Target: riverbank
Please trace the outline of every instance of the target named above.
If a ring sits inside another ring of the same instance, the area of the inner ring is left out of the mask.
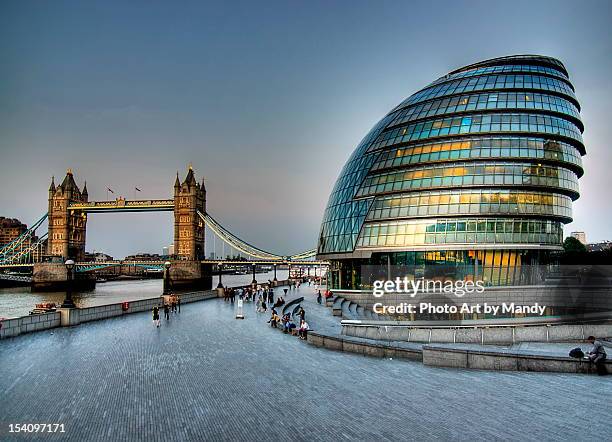
[[[127,301],[132,302],[158,296],[162,293],[163,281],[158,279],[149,279],[145,280],[119,281],[110,281],[97,285],[94,291],[74,293],[73,299],[77,307],[85,308]],[[0,318],[14,318],[28,315],[37,303],[54,303],[59,306],[65,298],[65,292],[32,293],[28,286],[19,288],[0,289]],[[250,284],[253,275],[222,275],[223,285],[240,286]],[[273,272],[257,274],[258,281],[264,283],[273,278]],[[288,271],[284,270],[277,270],[277,279],[287,279]],[[213,287],[217,286],[218,278],[213,279]]]

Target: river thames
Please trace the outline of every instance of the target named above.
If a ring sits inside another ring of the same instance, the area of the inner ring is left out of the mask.
[[[146,280],[110,281],[97,284],[95,290],[88,292],[74,293],[73,299],[77,307],[87,307],[150,298],[161,295],[163,282],[161,279],[144,279]],[[10,318],[28,315],[37,303],[50,302],[61,304],[65,296],[65,292],[33,293],[26,287],[12,288],[0,289],[0,318]],[[250,284],[252,280],[252,274],[233,275],[228,274],[222,276],[222,283],[231,287]],[[266,282],[274,278],[273,271],[265,273],[257,273],[256,278],[259,282]],[[280,280],[287,279],[289,271],[278,269],[276,277]],[[217,286],[218,276],[213,276],[213,287]]]

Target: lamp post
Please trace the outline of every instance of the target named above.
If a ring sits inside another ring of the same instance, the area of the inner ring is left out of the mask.
[[[217,287],[219,289],[223,289],[224,287],[222,283],[222,265],[220,264],[218,264],[218,282],[219,280]]]
[[[167,260],[164,264],[164,275],[163,290],[163,294],[167,296],[170,292],[170,273],[171,262]]]
[[[274,274],[273,282],[275,283],[278,282],[277,277],[277,264],[273,264]]]
[[[74,308],[76,307],[73,301],[72,296],[72,287],[73,271],[75,263],[71,258],[65,261],[67,273],[66,296],[61,306],[63,308]]]

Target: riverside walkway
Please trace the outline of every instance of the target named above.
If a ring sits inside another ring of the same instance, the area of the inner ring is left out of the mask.
[[[245,320],[234,320],[234,306],[221,300],[210,300],[186,305],[159,329],[153,327],[150,312],[24,335],[0,341],[0,440],[75,440],[125,441],[244,440],[334,441],[341,440],[598,440],[609,438],[609,405],[612,389],[610,377],[516,372],[489,372],[433,368],[418,363],[372,358],[320,349],[273,329],[266,324],[269,314],[256,314],[254,304],[244,303]],[[330,311],[314,304],[314,287],[304,286],[290,296],[304,296],[307,319],[316,328],[318,323],[333,327]],[[65,434],[17,435],[7,433],[9,423],[64,423]]]

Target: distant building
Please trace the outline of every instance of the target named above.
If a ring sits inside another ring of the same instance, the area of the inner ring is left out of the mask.
[[[171,256],[175,254],[175,248],[174,244],[170,244],[168,247],[168,255]]]
[[[598,252],[610,250],[612,249],[612,242],[610,241],[601,241],[603,242],[587,244],[587,250],[591,252]]]
[[[577,232],[571,232],[570,236],[573,237],[578,240],[583,244],[585,245],[587,244],[586,240],[586,236],[585,232],[579,231],[575,231]]]
[[[27,225],[22,223],[18,219],[12,218],[0,217],[0,245],[3,245],[9,243],[14,240],[27,230]]]
[[[136,254],[127,256],[123,259],[126,261],[159,261],[164,260],[162,256],[158,254],[140,253],[141,254]]]
[[[109,255],[102,252],[97,252],[93,251],[95,252],[86,252],[85,255],[85,261],[90,262],[101,262],[114,261],[113,257]]]
[[[0,217],[0,247],[12,242],[28,230],[27,225],[22,223],[16,218],[12,218]],[[18,250],[24,250],[30,248],[31,245],[37,243],[39,238],[35,235],[33,235],[26,238],[19,246]],[[35,261],[40,261],[42,257],[46,252],[46,241],[43,241],[43,245],[32,250],[32,256]]]
[[[167,247],[163,247],[162,250],[162,256],[169,256],[169,248]]]

